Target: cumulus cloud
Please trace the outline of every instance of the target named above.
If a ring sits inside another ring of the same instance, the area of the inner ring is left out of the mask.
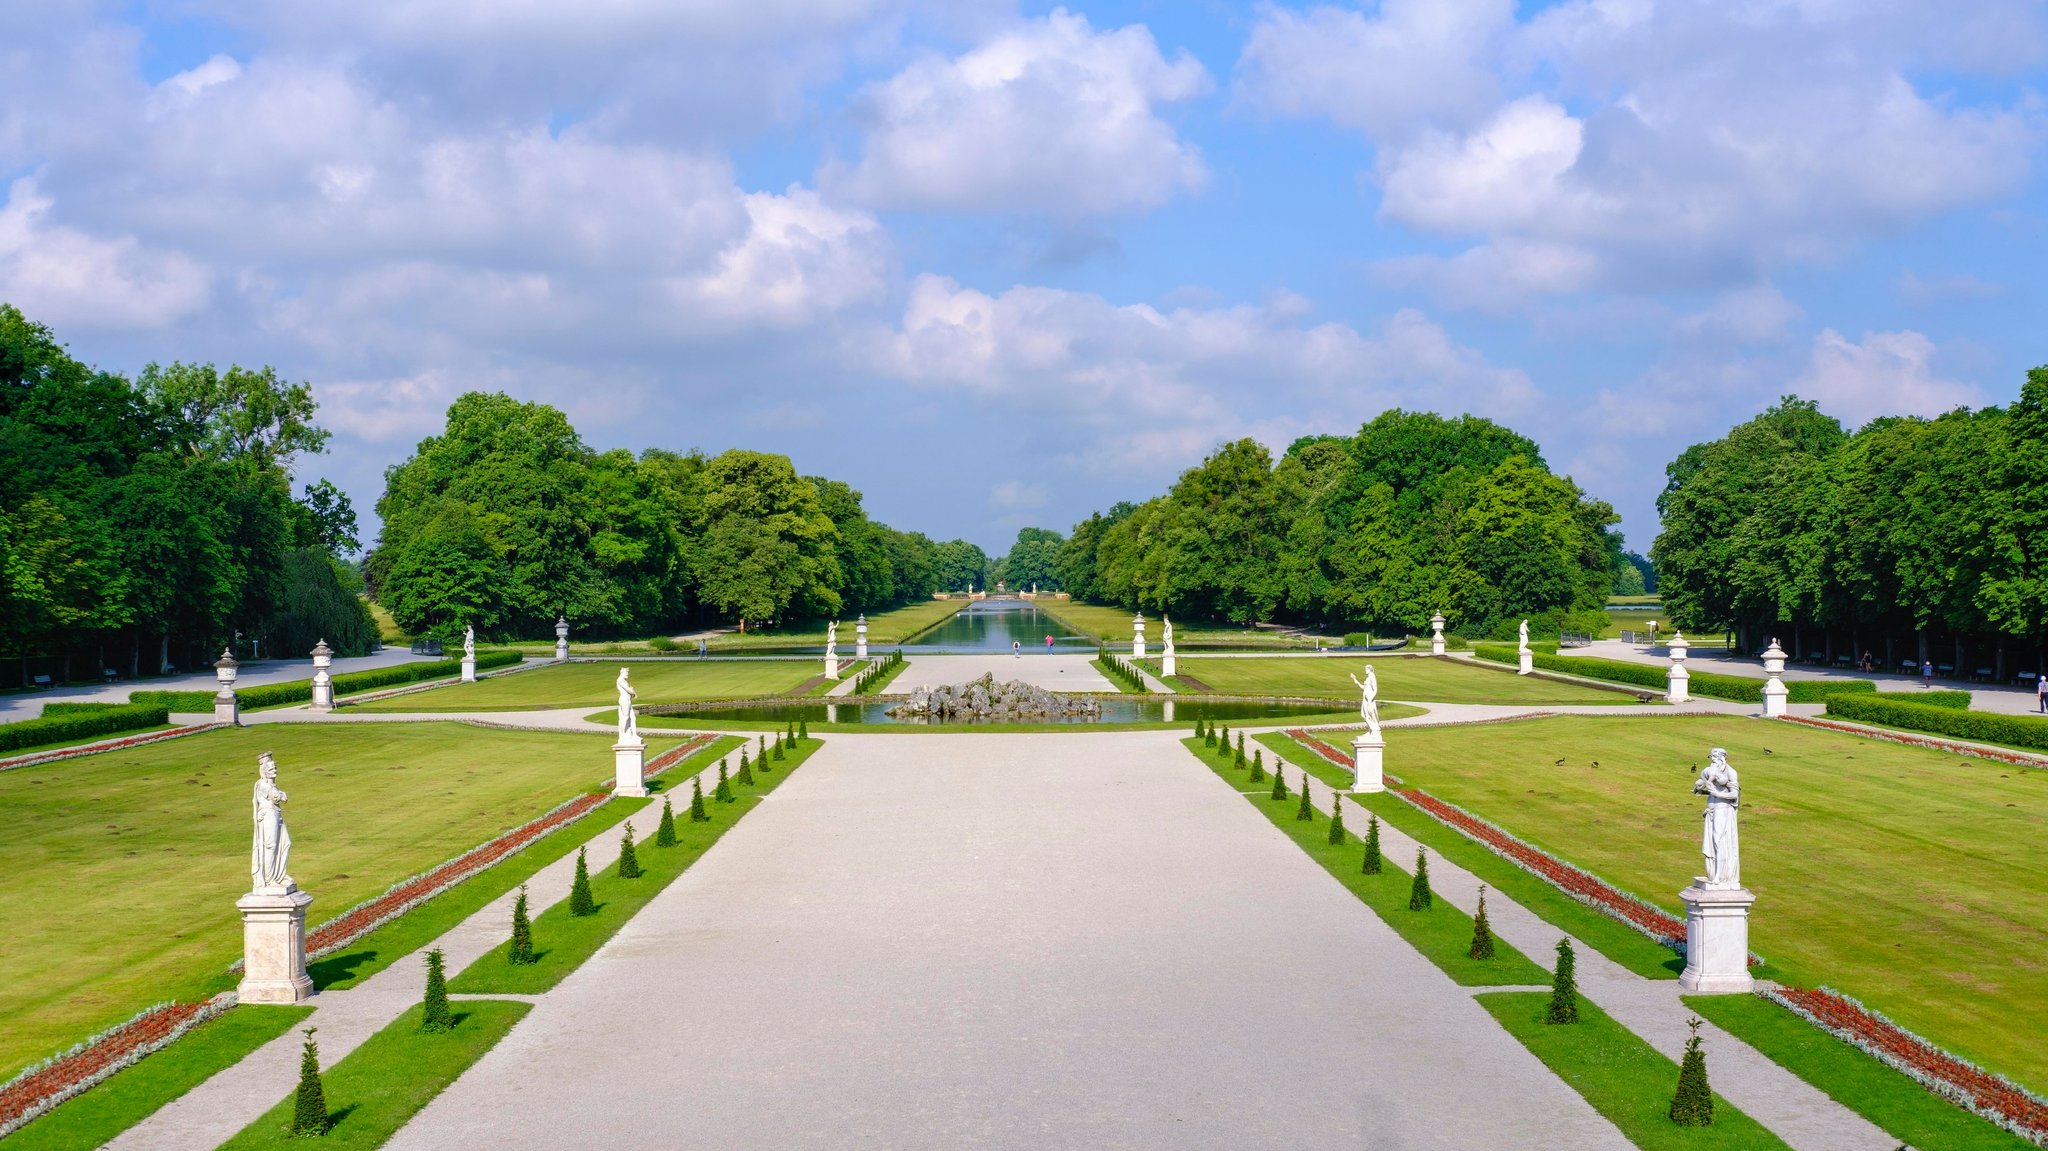
[[[990,506],[1009,511],[1021,511],[1042,508],[1048,503],[1048,493],[1043,485],[1016,480],[1007,480],[996,485],[991,489],[989,500]]]
[[[1489,60],[1496,41],[1513,26],[1513,0],[1386,0],[1374,15],[1348,8],[1318,6],[1302,11],[1275,7],[1264,13],[1246,42],[1234,76],[1235,94],[1245,104],[1276,115],[1325,118],[1379,138],[1401,137],[1424,127],[1461,127],[1476,121],[1496,105],[1501,85]]]
[[[842,170],[828,170],[826,184],[854,198],[879,205],[970,211],[1035,212],[1072,216],[1154,207],[1181,192],[1200,189],[1208,174],[1200,156],[1159,113],[1161,106],[1189,99],[1205,91],[1209,80],[1202,65],[1184,52],[1168,61],[1143,25],[1098,31],[1083,17],[1058,8],[1046,18],[1007,29],[957,58],[926,57],[857,95],[855,102],[863,128],[860,159]]]
[[[1791,388],[1795,393],[1818,402],[1822,409],[1853,426],[1886,414],[1932,416],[1961,405],[1974,405],[1983,402],[1977,388],[1935,373],[1936,346],[1928,337],[1918,331],[1866,332],[1860,341],[1852,341],[1830,328],[1815,338],[1808,367]]]
[[[132,235],[97,236],[49,220],[53,201],[38,190],[36,179],[24,177],[13,182],[0,212],[0,299],[15,304],[37,320],[63,329],[160,328],[200,310],[209,300],[211,274],[205,265],[179,251],[151,248]]]

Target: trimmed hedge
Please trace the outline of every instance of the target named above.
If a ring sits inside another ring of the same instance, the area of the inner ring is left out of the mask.
[[[1563,657],[1535,649],[1532,663],[1539,668],[1664,691],[1667,687],[1668,667],[1592,657]],[[1761,703],[1764,679],[1695,670],[1688,667],[1690,694],[1744,703]],[[1875,682],[1857,678],[1818,680],[1786,680],[1787,702],[1802,703],[1824,702],[1837,695],[1875,693]],[[1477,657],[1511,665],[1519,663],[1515,647],[1483,645],[1474,647]]]
[[[337,697],[385,687],[456,675],[462,665],[458,658],[402,664],[332,676]],[[311,679],[237,688],[240,704],[245,710],[309,701],[311,697]],[[174,712],[211,711],[215,691],[131,691],[130,704],[160,705]],[[480,671],[520,663],[525,657],[518,651],[501,650],[478,653],[477,666]]]
[[[1894,693],[1886,698],[1897,701],[1952,710],[1967,710],[1971,702],[1971,693],[1967,690],[1928,690],[1919,692],[1901,693]]]
[[[127,704],[96,701],[53,701],[43,705],[42,718],[49,718],[61,715],[86,714],[98,712],[108,708],[131,706]]]
[[[2048,717],[1998,714],[1894,700],[1891,695],[1874,697],[1836,697],[1828,699],[1826,714],[1842,719],[1871,723],[2014,747],[2048,750]]]
[[[57,704],[58,714],[38,719],[0,725],[0,752],[62,742],[80,742],[108,735],[159,726],[168,722],[168,710],[160,706],[122,705]]]

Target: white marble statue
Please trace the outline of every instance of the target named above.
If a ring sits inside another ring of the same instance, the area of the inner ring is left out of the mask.
[[[464,659],[475,660],[475,643],[473,626],[466,625],[464,636]]]
[[[1725,749],[1713,748],[1709,762],[1696,781],[1692,791],[1707,797],[1704,819],[1703,843],[1707,888],[1740,888],[1737,812],[1740,792],[1737,774],[1729,763]]]
[[[827,641],[826,645],[828,658],[836,656],[837,630],[837,621],[833,620],[828,626]]]
[[[1163,617],[1163,642],[1166,648],[1170,649],[1173,644],[1174,629],[1169,617]]]
[[[287,870],[291,841],[281,812],[287,794],[276,786],[277,767],[270,752],[259,755],[259,779],[254,786],[253,801],[254,828],[251,863],[252,889],[257,892],[288,892],[296,888]]]
[[[1362,694],[1361,707],[1361,716],[1367,727],[1368,738],[1377,739],[1381,738],[1380,720],[1377,702],[1377,684],[1376,671],[1371,663],[1367,663],[1365,677],[1362,681],[1354,675],[1349,678],[1360,688]]]
[[[622,666],[615,683],[618,694],[617,713],[617,742],[623,744],[640,743],[637,725],[637,714],[633,706],[637,693],[629,682],[629,669]]]
[[[1529,650],[1529,631],[1528,622],[1525,618],[1519,625],[1519,650],[1525,651]]]

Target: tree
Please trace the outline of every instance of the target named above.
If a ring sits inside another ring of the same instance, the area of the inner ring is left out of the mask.
[[[569,902],[569,914],[574,917],[582,917],[595,914],[597,907],[591,888],[587,864],[587,849],[579,847]]]
[[[227,460],[247,460],[261,470],[286,468],[298,452],[319,453],[331,435],[312,421],[317,408],[310,384],[285,382],[269,365],[254,371],[233,365],[223,374],[213,365],[175,362],[166,368],[150,362],[138,378],[138,387],[168,416],[171,434],[191,456]]]
[[[1000,564],[1000,576],[1012,590],[1025,590],[1035,587],[1041,591],[1058,591],[1062,586],[1058,560],[1066,540],[1057,532],[1043,528],[1027,527],[1019,530],[1016,540]]]
[[[446,983],[443,953],[439,948],[428,950],[426,957],[427,980],[422,1005],[420,1030],[429,1033],[438,1033],[450,1030],[455,1026]]]
[[[329,1124],[329,1118],[320,1071],[317,1045],[313,1037],[318,1028],[308,1027],[303,1029],[304,1036],[299,1081],[293,1097],[293,1117],[289,1132],[295,1137],[315,1137],[326,1134]]]
[[[660,847],[675,846],[678,842],[671,802],[669,798],[664,795],[662,814],[658,825],[655,843]]]
[[[1433,908],[1433,896],[1428,875],[1426,849],[1418,848],[1416,868],[1412,878],[1409,911],[1425,911]]]
[[[701,785],[701,777],[692,777],[692,798],[689,817],[692,822],[705,822],[709,820]]]
[[[283,605],[268,629],[268,650],[294,656],[308,652],[323,639],[338,656],[360,656],[369,653],[378,638],[377,628],[364,601],[344,585],[345,575],[339,561],[324,548],[308,547],[293,550],[285,556]]]
[[[507,957],[511,965],[530,965],[537,961],[534,949],[526,885],[522,884],[514,904],[512,931]]]
[[[1478,905],[1473,922],[1473,936],[1468,949],[1468,958],[1485,962],[1494,959],[1496,951],[1494,939],[1487,916],[1485,898],[1485,885],[1480,885]]]
[[[1364,852],[1362,868],[1362,874],[1375,875],[1382,873],[1382,863],[1378,821],[1375,813],[1369,816],[1368,828],[1364,841]]]
[[[1327,841],[1330,846],[1341,846],[1346,840],[1346,835],[1343,819],[1343,805],[1341,795],[1333,793],[1332,818]]]
[[[629,819],[624,826],[617,865],[617,875],[622,879],[638,878],[644,873],[638,861],[633,836],[632,824]]]
[[[1563,1025],[1576,1024],[1579,1020],[1579,1007],[1575,976],[1575,956],[1569,937],[1561,938],[1556,947],[1556,964],[1554,970],[1551,998],[1546,1011],[1545,1023]]]
[[[298,502],[303,514],[304,529],[310,544],[316,544],[338,557],[356,552],[360,548],[357,518],[348,495],[324,478],[308,486]]]
[[[1675,1125],[1690,1127],[1704,1127],[1713,1125],[1713,1099],[1708,1080],[1700,1033],[1701,1019],[1688,1019],[1690,1033],[1685,1049],[1673,1101],[1668,1116]]]
[[[981,548],[964,540],[952,540],[935,545],[934,574],[938,589],[950,592],[965,592],[968,588],[985,589],[990,585],[991,563]]]
[[[486,633],[507,622],[500,593],[511,577],[469,506],[453,501],[441,501],[431,518],[409,533],[390,560],[381,600],[400,627],[415,635],[455,636],[467,625]]]

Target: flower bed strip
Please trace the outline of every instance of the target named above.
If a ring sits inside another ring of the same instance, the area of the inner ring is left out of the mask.
[[[179,727],[115,739],[105,740],[0,760],[0,771],[28,767],[117,750],[208,731],[228,725],[216,723],[207,723]]]

